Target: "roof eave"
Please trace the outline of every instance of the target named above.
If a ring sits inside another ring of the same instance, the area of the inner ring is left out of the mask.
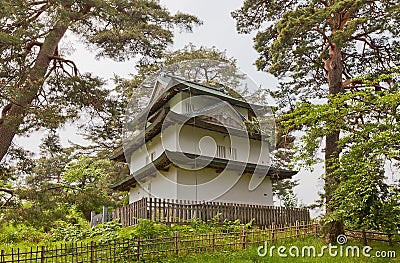
[[[225,168],[228,162],[232,162],[232,160],[223,159],[210,157],[206,156],[200,156],[195,154],[187,153],[173,152],[166,150],[153,162],[147,165],[139,170],[133,174],[116,183],[109,186],[111,188],[115,190],[127,191],[137,180],[144,181],[146,177],[152,175],[158,171],[165,168],[170,165],[174,165],[174,161],[169,159],[169,157],[176,158],[182,158],[182,156],[191,158],[196,158],[196,162],[202,161],[210,163],[206,167],[221,169]],[[286,179],[290,179],[294,175],[298,173],[298,171],[294,171],[261,165],[245,163],[246,166],[244,170],[242,169],[237,169],[247,173],[252,173],[257,172],[262,175],[271,177],[279,180]],[[243,168],[243,162],[233,161],[234,165],[235,164]],[[190,161],[186,165],[191,165]],[[232,168],[233,166],[229,167]]]

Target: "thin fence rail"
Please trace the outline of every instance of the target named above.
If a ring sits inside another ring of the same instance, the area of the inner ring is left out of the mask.
[[[243,228],[239,231],[229,232],[218,232],[214,231],[197,234],[184,234],[176,232],[169,236],[157,238],[138,238],[127,240],[120,240],[107,243],[99,243],[93,242],[85,244],[85,243],[62,244],[57,247],[33,247],[27,250],[13,249],[10,251],[0,250],[0,263],[30,262],[43,263],[82,262],[135,262],[143,260],[154,260],[164,257],[209,252],[222,251],[235,251],[259,244],[264,244],[265,241],[274,241],[287,238],[294,238],[318,233],[319,229],[318,223],[313,223],[301,224],[297,222],[295,225],[272,225],[268,228],[256,229],[250,229]]]
[[[253,224],[260,226],[267,226],[273,223],[278,224],[293,224],[297,221],[304,222],[310,222],[310,217],[309,210],[305,208],[297,208],[240,204],[217,202],[199,202],[183,200],[176,200],[152,198],[145,198],[120,208],[115,209],[112,213],[112,219],[120,219],[122,226],[129,226],[137,224],[139,218],[147,219],[168,224],[176,224],[183,223],[190,219],[199,219],[203,221],[207,221],[213,218],[218,214],[221,221],[228,220],[232,221],[239,220],[244,223],[254,220]]]
[[[346,236],[351,238],[356,239],[363,241],[363,239],[365,243],[368,241],[382,241],[390,243],[400,243],[400,233],[385,233],[377,231],[369,230],[361,230],[345,229],[345,234]]]

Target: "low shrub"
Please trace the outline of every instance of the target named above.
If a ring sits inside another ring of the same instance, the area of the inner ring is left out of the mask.
[[[164,224],[158,223],[156,223],[150,220],[146,219],[139,219],[138,218],[139,222],[137,226],[133,228],[132,235],[134,237],[149,238],[162,237],[171,235],[172,231],[171,227],[168,226]]]
[[[91,229],[90,233],[90,237],[95,238],[93,237],[98,237],[98,241],[103,243],[107,243],[121,238],[121,236],[119,233],[122,227],[118,220],[114,220],[110,222],[105,222],[101,224],[97,225]]]
[[[47,238],[48,236],[42,229],[40,230],[28,225],[20,223],[20,224],[6,223],[0,226],[0,243],[7,244],[12,244],[22,242],[26,242],[37,243]]]
[[[90,232],[90,230],[81,226],[80,224],[74,224],[63,221],[58,221],[54,224],[56,225],[55,227],[51,229],[51,239],[54,241],[70,241],[74,242],[82,240],[89,236]]]

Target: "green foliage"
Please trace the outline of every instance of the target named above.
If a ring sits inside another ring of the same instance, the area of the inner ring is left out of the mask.
[[[260,55],[256,63],[257,67],[261,70],[266,70],[278,77],[284,82],[280,90],[271,93],[278,101],[280,107],[285,108],[295,105],[297,99],[304,100],[315,97],[326,96],[326,88],[327,81],[325,72],[329,70],[325,63],[330,57],[330,52],[334,46],[343,51],[343,62],[345,66],[340,74],[349,79],[368,73],[374,74],[394,65],[398,62],[399,56],[396,52],[399,48],[399,41],[393,41],[399,34],[399,29],[389,25],[399,23],[400,16],[396,1],[383,1],[371,2],[366,0],[356,1],[341,0],[337,1],[282,1],[246,0],[240,9],[231,13],[237,23],[237,28],[240,33],[248,33],[252,31],[258,31],[255,40],[255,48]],[[364,45],[364,49],[357,48],[359,44]],[[382,58],[387,58],[383,64]]]
[[[101,224],[97,225],[91,229],[90,233],[90,237],[99,237],[98,241],[103,243],[107,243],[121,238],[120,231],[121,233],[121,224],[117,221],[119,220],[114,220],[110,222],[105,222]]]
[[[255,48],[260,55],[256,62],[258,69],[267,71],[281,80],[280,90],[269,92],[278,104],[280,113],[288,113],[289,127],[288,132],[292,132],[300,126],[307,127],[307,136],[303,136],[303,144],[300,148],[300,159],[304,159],[306,166],[314,164],[322,139],[325,138],[325,174],[324,199],[329,203],[335,191],[340,185],[342,179],[334,170],[339,166],[331,165],[340,157],[341,147],[339,140],[342,126],[352,127],[353,122],[347,122],[343,117],[347,111],[347,105],[334,103],[332,95],[345,93],[345,89],[357,90],[359,81],[353,79],[366,74],[377,75],[389,73],[391,69],[398,65],[400,60],[400,43],[398,39],[400,30],[393,26],[400,23],[400,11],[398,7],[398,0],[378,1],[359,0],[355,1],[344,0],[332,1],[319,0],[295,1],[282,1],[246,0],[240,9],[231,13],[236,20],[238,31],[242,33],[258,31],[254,40]],[[331,242],[342,232],[341,221],[332,221],[327,238]],[[328,203],[327,212],[331,212],[336,208]],[[327,101],[329,105],[317,105]],[[303,103],[296,106],[299,101]]]
[[[53,241],[69,241],[73,242],[80,241],[87,237],[89,233],[88,229],[83,228],[78,224],[74,224],[62,221],[57,221],[54,228],[50,230],[51,232],[51,237]]]
[[[31,226],[22,224],[3,223],[5,224],[0,225],[0,244],[10,244],[24,242],[37,243],[47,238],[47,236],[42,230],[38,230]]]
[[[343,220],[349,227],[363,229],[374,229],[385,232],[394,232],[399,226],[399,185],[389,184],[385,178],[385,162],[389,161],[398,164],[400,153],[399,147],[400,141],[400,128],[398,108],[400,104],[400,91],[398,83],[398,73],[394,72],[389,75],[385,74],[376,78],[368,75],[360,79],[364,84],[363,90],[330,96],[328,104],[314,105],[307,103],[299,103],[292,112],[283,117],[287,129],[301,129],[305,132],[297,158],[302,165],[309,165],[315,162],[315,155],[321,138],[329,134],[335,129],[339,128],[343,132],[338,143],[343,154],[331,165],[334,171],[333,175],[337,178],[336,186],[332,186],[331,202],[326,205],[334,211],[326,219],[326,221]],[[377,85],[383,86],[382,82],[391,83],[380,90],[376,90]]]
[[[281,180],[277,179],[279,180],[273,180],[272,183],[273,194],[277,197],[280,201],[279,205],[282,205],[286,207],[298,207],[298,201],[297,196],[293,191],[293,186],[294,188],[297,184],[298,186],[298,181],[294,180]]]
[[[215,227],[216,226],[220,223],[221,219],[220,220],[222,213],[217,213],[215,216],[210,219],[209,220],[208,222],[210,225]]]
[[[187,233],[203,233],[211,231],[214,229],[222,229],[225,224],[225,223],[229,224],[232,222],[222,222],[221,219],[221,213],[217,213],[217,214],[206,222],[198,218],[190,219],[186,221],[184,225],[178,225],[173,227],[173,230],[176,231]]]
[[[204,46],[196,47],[194,44],[190,43],[181,49],[174,51],[165,53],[163,57],[152,63],[142,63],[137,66],[138,74],[131,80],[135,83],[139,84],[144,81],[145,78],[161,70],[169,74],[178,76],[192,81],[199,80],[204,80],[204,84],[216,86],[221,85],[234,89],[238,87],[239,81],[243,79],[243,74],[239,72],[236,59],[228,57],[225,51],[221,51],[213,47],[209,48]]]
[[[75,161],[68,164],[62,176],[65,189],[66,198],[72,203],[76,205],[79,210],[84,212],[87,219],[91,211],[98,211],[103,206],[114,206],[118,204],[120,194],[114,192],[108,187],[115,179],[117,172],[115,163],[107,159],[98,159],[81,156]]]
[[[224,231],[229,232],[236,232],[241,231],[242,228],[243,230],[243,226],[241,224],[240,219],[239,221],[238,219],[234,221],[226,220],[223,222],[223,226]]]
[[[51,233],[51,237],[53,241],[79,241],[89,236],[90,232],[90,226],[88,222],[84,217],[83,213],[77,210],[76,206],[73,206],[68,209],[68,211],[63,220],[58,220],[53,223],[53,228],[49,232]]]
[[[0,2],[0,43],[0,83],[1,87],[0,104],[3,113],[0,118],[0,136],[4,139],[0,147],[0,160],[4,157],[15,135],[43,128],[56,129],[70,120],[75,120],[86,114],[91,120],[104,117],[107,113],[105,107],[111,103],[110,90],[104,87],[106,81],[90,73],[80,73],[75,63],[67,58],[71,50],[59,47],[65,35],[70,34],[77,36],[88,47],[97,52],[96,57],[106,57],[119,61],[131,59],[139,55],[143,59],[151,59],[160,58],[167,47],[173,40],[173,31],[176,27],[189,32],[201,22],[194,16],[182,13],[172,14],[156,0],[80,1],[61,1],[5,0]],[[91,124],[83,126],[90,129]]]
[[[218,222],[215,221],[217,220],[212,220],[207,223],[207,222],[201,220],[201,219],[196,218],[194,219],[190,219],[187,221],[189,224],[186,231],[188,232],[192,232],[203,233],[209,231],[217,226]],[[181,232],[184,226],[182,226],[178,228]],[[217,217],[218,216],[219,218],[219,215],[216,215],[213,219]]]
[[[74,223],[62,221],[57,221],[54,228],[50,230],[51,234],[52,241],[66,241],[71,242],[82,241],[92,239],[102,243],[106,243],[120,239],[124,236],[120,236],[121,228],[121,224],[116,220],[110,222],[106,222],[95,226],[92,229],[86,221],[85,224]]]
[[[292,191],[294,190],[290,189],[289,190],[284,192],[281,196],[282,204],[285,207],[298,207],[299,205],[297,195]]]
[[[153,221],[146,219],[138,219],[139,221],[138,225],[134,228],[133,236],[139,236],[143,238],[152,238],[166,236],[170,235],[172,233],[171,228],[166,225],[158,223],[156,223]]]
[[[41,158],[32,161],[28,169],[22,169],[18,162],[15,169],[19,169],[24,173],[25,181],[14,193],[13,204],[13,209],[3,210],[1,220],[26,223],[38,227],[44,227],[47,232],[53,227],[56,221],[69,222],[73,225],[77,223],[83,225],[82,221],[89,220],[91,211],[100,212],[103,206],[116,207],[122,205],[124,193],[113,192],[108,186],[115,180],[123,176],[124,166],[106,159],[81,156],[77,150],[72,148],[64,149],[60,146],[58,136],[51,134],[43,139],[41,146]]]
[[[331,96],[328,103],[319,105],[315,105],[308,103],[299,103],[295,110],[283,116],[283,123],[288,131],[300,129],[307,133],[303,137],[303,143],[299,149],[299,154],[297,159],[308,165],[315,162],[315,155],[322,137],[326,136],[334,130],[338,128],[342,131],[342,135],[338,143],[344,153],[351,148],[357,153],[365,152],[378,156],[381,154],[390,159],[396,159],[400,154],[399,150],[396,145],[399,143],[399,137],[398,108],[400,96],[399,87],[396,82],[387,89],[376,91],[372,88],[366,88],[360,91]],[[396,73],[394,74],[391,81],[397,81]],[[369,85],[368,81],[365,85]]]
[[[119,231],[121,228],[122,227],[118,220],[114,220],[109,222],[104,222],[101,224],[94,226],[91,231],[90,236],[92,237],[96,236],[101,235],[106,232],[108,232]]]
[[[192,219],[187,221],[186,224],[169,226],[165,224],[159,223],[146,219],[138,219],[139,223],[134,226],[122,228],[120,223],[116,220],[100,224],[90,229],[87,224],[83,224],[61,221],[56,222],[55,227],[51,231],[51,237],[53,241],[76,241],[93,240],[104,243],[110,242],[121,239],[144,238],[149,238],[170,237],[176,232],[183,234],[204,233],[212,231],[231,232],[239,232],[244,228],[251,228],[254,220],[252,220],[246,224],[242,224],[239,220],[231,221],[226,220],[220,224],[219,221],[219,214],[215,218],[208,223],[198,219]]]

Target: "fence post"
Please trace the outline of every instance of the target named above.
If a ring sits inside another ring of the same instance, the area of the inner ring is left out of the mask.
[[[138,236],[137,239],[137,261],[140,261],[140,247],[141,243],[140,236]]]
[[[299,221],[296,221],[295,226],[295,237],[299,237]]]
[[[45,246],[42,246],[41,249],[41,263],[44,263],[45,261],[45,257],[44,259],[45,253]]]
[[[246,248],[247,237],[246,234],[246,228],[244,227],[242,231],[242,249],[245,250]]]
[[[393,246],[392,236],[393,234],[389,232],[387,233],[389,245],[392,246]]]
[[[176,230],[175,235],[175,249],[176,255],[179,255],[179,234]]]
[[[108,216],[108,207],[103,206],[102,211],[102,222],[107,222]]]
[[[276,223],[272,222],[271,233],[271,241],[274,241],[275,239],[275,224]]]
[[[93,227],[94,225],[94,220],[95,212],[93,211],[91,211],[90,216],[90,227]]]
[[[215,229],[213,229],[212,232],[212,249],[214,253],[215,250]]]
[[[3,250],[1,250],[0,258],[0,262],[3,263],[5,260],[5,255],[4,257],[5,251]]]
[[[94,241],[91,241],[90,248],[90,262],[93,263],[94,261]]]

